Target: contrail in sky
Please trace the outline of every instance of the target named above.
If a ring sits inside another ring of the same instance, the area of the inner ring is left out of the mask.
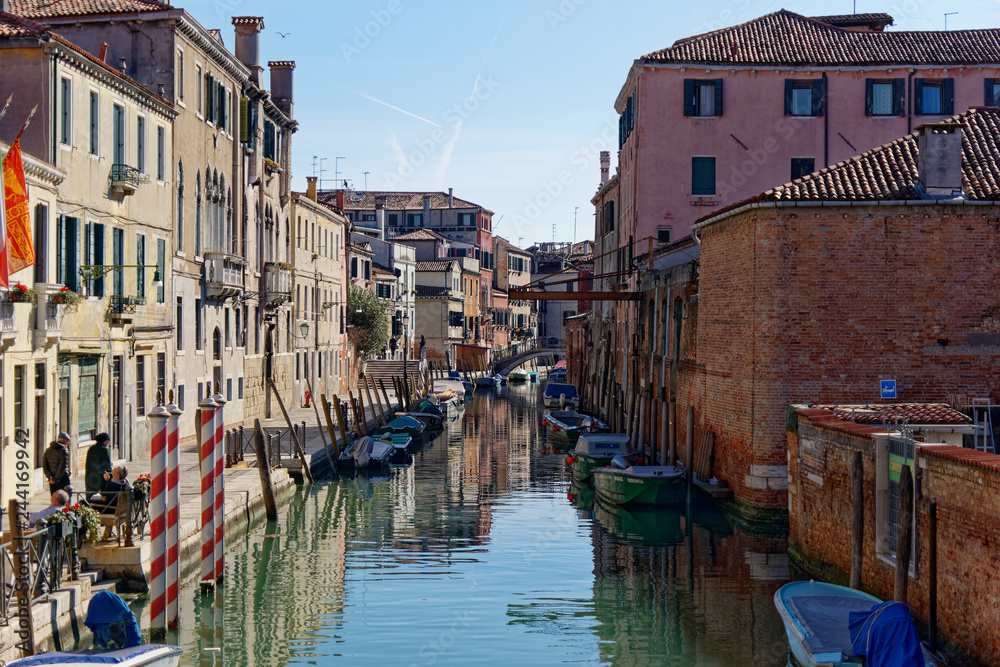
[[[415,114],[378,99],[364,93],[347,88],[343,86],[338,86],[345,90],[402,113],[437,127],[442,127],[439,124]]]
[[[475,95],[481,75],[487,61],[504,22],[506,18],[506,13],[497,28],[484,58],[475,80],[472,92],[470,95],[470,99]]]

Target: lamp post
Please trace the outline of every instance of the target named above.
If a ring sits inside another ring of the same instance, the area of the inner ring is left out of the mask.
[[[404,331],[404,336],[403,359],[404,363],[403,367],[404,373],[404,382],[407,387],[409,381],[407,373],[408,345],[408,332],[409,316],[405,310],[402,320]]]

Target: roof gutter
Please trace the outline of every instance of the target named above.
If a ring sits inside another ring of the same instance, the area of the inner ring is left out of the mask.
[[[833,208],[878,207],[961,206],[1000,206],[1000,200],[978,200],[956,199],[945,200],[935,199],[920,200],[885,200],[863,201],[783,201],[751,202],[729,211],[718,214],[692,226],[692,237],[700,244],[701,242],[697,234],[700,230],[731,217],[750,211],[767,209],[788,208]]]

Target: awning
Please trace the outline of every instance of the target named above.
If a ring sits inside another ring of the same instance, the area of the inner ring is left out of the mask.
[[[101,355],[108,354],[112,351],[108,348],[67,348],[58,350],[58,354],[92,355]]]

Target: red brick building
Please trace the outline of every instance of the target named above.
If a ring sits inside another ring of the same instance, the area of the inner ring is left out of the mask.
[[[1000,397],[1000,347],[995,342],[1000,324],[1000,109],[974,109],[943,123],[922,126],[917,133],[726,208],[694,226],[701,243],[696,349],[687,388],[696,410],[696,431],[711,430],[716,436],[715,476],[730,483],[740,504],[782,510],[787,504],[788,457],[785,424],[788,404],[877,400],[880,379],[895,379],[902,399],[915,402],[942,402],[951,394]]]

